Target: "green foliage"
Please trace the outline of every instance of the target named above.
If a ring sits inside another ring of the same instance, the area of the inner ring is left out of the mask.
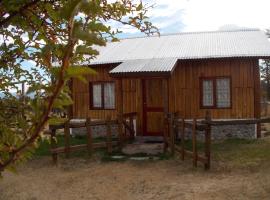
[[[263,89],[263,93],[262,94],[265,99],[266,100],[270,101],[270,61],[269,59],[265,59],[260,62],[260,67],[261,83],[261,88]],[[270,30],[266,30],[266,34],[269,38],[270,36]]]
[[[156,33],[157,29],[149,22],[146,15],[148,8],[141,3],[137,4],[130,0],[121,0],[114,2],[106,0],[57,0],[51,1],[29,0],[2,0],[0,4],[1,9],[0,24],[0,91],[1,95],[0,100],[0,172],[8,167],[12,170],[13,165],[29,158],[37,145],[36,141],[44,138],[40,133],[49,120],[57,124],[57,116],[51,111],[55,109],[65,110],[72,102],[68,85],[71,77],[84,81],[86,75],[95,75],[94,71],[87,67],[77,67],[84,63],[89,62],[99,54],[95,46],[104,46],[109,41],[117,41],[116,34],[121,31],[111,28],[108,22],[115,21],[125,25],[130,25],[148,34]],[[22,82],[29,87],[27,93],[31,98],[25,96],[21,88]],[[36,63],[30,70],[24,66],[24,61],[30,61]]]
[[[267,100],[269,101],[270,99],[270,60],[268,59],[266,59],[262,61],[260,65],[261,79],[262,84],[262,88],[263,88],[266,94],[266,96],[265,94]]]

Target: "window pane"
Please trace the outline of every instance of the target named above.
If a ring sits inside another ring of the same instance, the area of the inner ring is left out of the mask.
[[[212,106],[214,105],[213,90],[213,81],[211,80],[203,80],[203,106]]]
[[[92,100],[93,104],[93,107],[96,108],[101,108],[102,106],[102,96],[101,94],[102,88],[101,84],[93,84],[92,90],[93,92],[93,102]]]
[[[104,86],[104,108],[107,109],[114,109],[115,107],[115,84],[113,83],[105,83]]]
[[[221,79],[217,79],[216,82],[217,103],[217,107],[219,108],[223,108],[230,107],[230,79],[226,78],[219,78]]]

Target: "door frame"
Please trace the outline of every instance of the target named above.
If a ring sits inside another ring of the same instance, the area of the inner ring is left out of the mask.
[[[168,102],[167,100],[169,97],[168,79],[162,78],[157,77],[159,78],[154,77],[156,78],[147,78],[141,79],[142,89],[142,122],[143,136],[163,136],[163,130],[160,132],[148,132],[147,129],[147,113],[150,112],[156,112],[163,113],[164,117],[165,115],[165,113],[168,108]],[[161,94],[162,92],[163,101],[161,107],[147,107],[147,103],[146,84],[146,80],[155,80],[153,79],[158,79],[162,81],[162,89]],[[165,90],[163,83],[165,80],[167,85],[166,89]],[[167,102],[166,104],[164,103]],[[166,97],[165,95],[166,93]]]

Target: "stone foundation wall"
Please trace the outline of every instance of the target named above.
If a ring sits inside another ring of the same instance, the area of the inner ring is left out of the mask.
[[[106,126],[95,126],[91,127],[91,129],[92,137],[96,138],[101,137],[105,137],[106,135]],[[86,132],[86,128],[82,127],[84,128],[72,128],[71,130],[71,134],[75,136],[81,136],[86,135],[87,131]],[[118,129],[117,125],[112,125],[112,137],[117,136],[117,133]]]
[[[247,139],[255,139],[256,137],[256,125],[254,124],[249,124],[245,125],[229,125],[217,126],[213,126],[211,127],[212,131],[211,132],[211,136],[212,140],[220,140],[232,138]],[[204,131],[197,131],[197,139],[200,140],[204,140]],[[192,137],[192,133],[191,129],[186,129],[186,139],[191,139]]]
[[[230,125],[216,126],[212,126],[212,140],[219,140],[231,138],[248,139],[255,139],[256,137],[256,124],[248,124],[246,125]],[[92,129],[92,136],[95,137],[102,137],[106,136],[106,126],[93,126]],[[73,135],[86,135],[86,128],[72,128],[71,133]],[[200,140],[204,140],[204,132],[201,131],[197,131],[197,139]],[[117,125],[112,125],[112,135],[117,137],[117,133],[118,129]],[[192,134],[191,129],[186,129],[186,136],[187,140],[192,138]]]
[[[231,138],[248,139],[255,139],[256,137],[256,124],[247,124],[243,125],[243,124],[241,125],[231,125],[217,126],[213,126],[212,129],[212,138],[216,140],[227,138]]]
[[[104,137],[106,136],[106,132],[107,130],[105,125],[100,125],[98,126],[93,126],[91,127],[92,137],[96,138],[100,137]],[[71,128],[71,134],[75,136],[81,136],[86,135],[87,131],[85,127],[81,128]],[[114,137],[118,136],[118,125],[116,124],[112,124],[111,126],[112,136]],[[72,120],[74,123],[79,122],[85,122],[85,119],[72,119]],[[135,130],[135,134],[136,132],[136,120],[133,121],[133,122]]]

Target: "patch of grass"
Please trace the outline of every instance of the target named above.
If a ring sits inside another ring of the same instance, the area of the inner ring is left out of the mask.
[[[212,151],[213,159],[219,161],[225,162],[233,166],[238,167],[244,167],[255,166],[266,163],[270,161],[270,142],[269,140],[261,139],[257,140],[235,139],[230,139],[222,142],[219,142],[213,143],[212,147]]]
[[[184,142],[185,148],[187,150],[192,151],[192,140],[185,140],[185,144]],[[201,151],[205,150],[204,149],[204,142],[198,141],[197,142],[197,148],[198,152]],[[180,147],[181,143],[180,141],[176,141],[176,145],[179,145]]]
[[[216,142],[212,142],[211,149],[212,156],[212,160],[217,162],[221,162],[234,167],[242,167],[257,166],[261,164],[270,164],[270,139],[249,140],[245,139],[230,139],[222,141]],[[112,154],[108,154],[105,147],[104,149],[96,149],[94,152],[94,156],[105,162],[112,161],[123,161],[127,160],[131,157],[150,157],[152,156],[145,154],[125,155],[116,148],[115,147]],[[36,149],[35,156],[50,156],[50,143],[46,140],[40,142],[40,146]],[[71,137],[70,139],[71,145],[86,144],[87,140],[86,136],[81,136],[79,137]],[[79,157],[88,157],[88,152],[85,150],[80,150],[82,151],[71,152],[70,156]],[[157,157],[161,160],[166,160],[171,159],[171,155],[169,153],[165,154],[162,153],[153,157]],[[64,135],[57,135],[57,146],[64,146]],[[198,141],[197,145],[199,154],[203,154],[204,150],[204,142],[200,142]],[[185,143],[185,148],[192,151],[192,141],[188,139]],[[106,141],[106,138],[95,138],[93,142],[102,142]],[[123,159],[116,159],[111,157],[114,156],[123,156]]]
[[[50,152],[50,144],[48,140],[43,140],[45,141],[40,141],[39,146],[36,150],[34,154],[36,156],[46,156],[51,155]],[[87,142],[87,141],[86,137],[80,136],[82,137],[70,137],[70,144],[73,145],[86,144]],[[64,147],[65,143],[65,140],[63,135],[57,135],[56,140],[57,138],[57,146],[60,147]],[[74,153],[76,153],[75,151]]]
[[[161,153],[157,155],[159,158],[159,160],[168,160],[172,158],[172,155],[170,153],[166,152],[167,153]]]
[[[268,162],[270,166],[270,140],[264,139],[228,139],[223,141],[212,141],[211,148],[212,160],[214,161],[221,162],[227,165],[234,167],[248,167],[257,166]],[[200,154],[204,154],[204,142],[198,141],[197,143],[198,153]],[[185,149],[192,151],[192,141],[188,139],[185,143]],[[179,143],[178,141],[178,145],[180,145]]]
[[[47,140],[43,140],[45,141],[40,141],[39,146],[36,150],[34,154],[36,156],[46,156],[51,155],[50,152],[50,142]],[[87,137],[85,136],[77,136],[73,137],[70,137],[70,145],[76,145],[83,144],[87,144]],[[60,147],[64,147],[65,145],[65,140],[64,135],[57,135],[56,140],[57,138],[57,146]],[[74,152],[71,152],[71,156],[78,156],[82,155],[87,154],[86,150],[82,150],[82,152],[78,151]],[[106,141],[106,138],[104,137],[93,138],[93,143],[104,142]],[[114,141],[118,138],[112,138],[112,141]]]

